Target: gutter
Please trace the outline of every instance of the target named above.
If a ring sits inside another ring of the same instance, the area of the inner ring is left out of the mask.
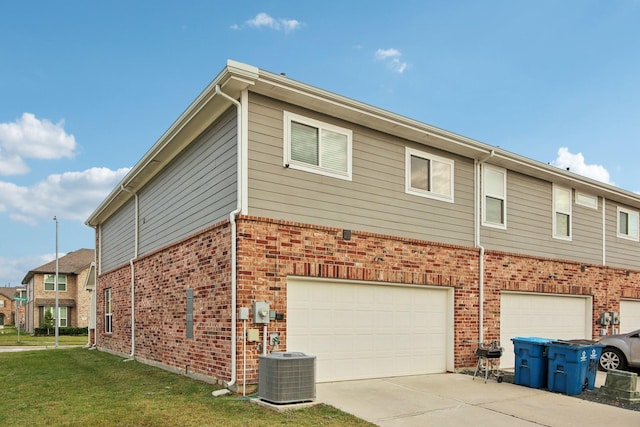
[[[221,90],[220,85],[215,85],[215,94],[220,95],[235,105],[237,110],[237,198],[236,209],[231,212],[229,216],[231,227],[231,324],[231,376],[230,381],[226,383],[226,388],[236,385],[237,367],[237,350],[236,346],[237,336],[237,318],[236,313],[237,307],[237,227],[236,220],[238,215],[242,212],[243,190],[243,165],[242,161],[243,147],[243,134],[244,130],[242,117],[242,104]]]
[[[121,190],[134,195],[134,210],[134,256],[129,260],[131,275],[130,283],[131,303],[131,351],[129,355],[129,359],[134,359],[135,353],[135,271],[134,260],[138,258],[139,235],[139,209],[138,194],[126,189],[124,185],[120,185]]]
[[[479,329],[479,337],[478,339],[480,343],[484,343],[484,285],[485,249],[481,244],[480,235],[481,211],[480,207],[481,187],[481,165],[491,158],[495,156],[495,151],[491,150],[488,154],[477,160],[474,160],[474,167],[476,171],[474,178],[474,185],[475,189],[474,194],[475,240],[475,247],[480,249],[479,256]]]

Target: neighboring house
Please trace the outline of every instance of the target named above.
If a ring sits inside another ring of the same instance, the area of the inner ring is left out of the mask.
[[[317,381],[327,381],[444,372],[476,364],[473,342],[499,340],[505,348],[503,366],[514,365],[511,337],[590,338],[615,330],[597,322],[603,312],[619,312],[622,330],[640,326],[640,276],[639,195],[269,72],[231,61],[135,166],[86,221],[97,230],[97,348],[233,387],[258,381],[258,356],[262,351],[299,351],[317,357]]]
[[[19,302],[14,299],[17,297],[21,297],[25,296],[25,289],[22,287],[0,287],[0,325],[8,325],[24,324],[24,311],[23,307],[24,303]],[[18,317],[16,322],[16,313],[18,313]]]
[[[55,280],[56,264],[55,260],[29,271],[21,282],[26,285],[28,302],[26,306],[26,331],[33,332],[35,327],[42,327],[46,311],[51,311],[53,317],[57,319],[59,327],[89,327],[91,307],[91,294],[86,290],[94,285],[87,284],[94,276],[93,270],[94,266],[95,253],[94,249],[80,249],[58,258],[58,304],[59,316],[55,312]]]

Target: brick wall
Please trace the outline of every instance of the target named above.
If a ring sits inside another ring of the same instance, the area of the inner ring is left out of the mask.
[[[135,276],[135,357],[145,361],[159,364],[196,376],[205,376],[215,380],[229,381],[231,373],[231,357],[230,334],[231,326],[230,251],[230,227],[227,221],[189,238],[140,258],[134,262]],[[97,297],[97,346],[126,356],[131,353],[131,268],[127,265],[100,276]],[[194,339],[186,339],[186,289],[193,289],[194,299]],[[104,289],[112,287],[113,318],[111,334],[105,334],[104,311]]]
[[[245,216],[238,218],[238,236],[237,307],[251,307],[254,301],[269,301],[272,309],[285,314],[285,320],[269,322],[269,332],[280,332],[281,344],[275,350],[286,351],[287,276],[299,276],[386,282],[449,287],[454,289],[454,362],[456,369],[475,365],[474,347],[463,341],[477,340],[479,323],[478,249],[353,231],[351,240],[344,240],[341,229]],[[230,224],[226,221],[188,238],[140,258],[135,262],[136,300],[136,357],[183,372],[228,382],[231,374],[231,353]],[[619,310],[619,297],[640,298],[639,273],[610,268],[551,259],[543,259],[487,250],[485,266],[485,302],[484,335],[486,340],[500,339],[500,292],[505,290],[593,296],[594,320],[602,310]],[[98,347],[129,355],[131,343],[130,267],[127,265],[99,276],[97,329]],[[247,384],[255,384],[258,379],[257,365],[262,343],[262,336],[259,342],[247,343]],[[107,286],[113,289],[113,334],[104,334],[104,290]],[[194,290],[194,339],[186,339],[186,291],[189,287]],[[237,324],[237,382],[242,382],[242,321]]]
[[[3,316],[3,320],[0,325],[13,325],[15,320],[15,313],[14,309],[15,303],[12,299],[8,298],[3,295],[0,295],[0,312]]]
[[[619,311],[619,298],[633,298],[640,299],[640,279],[639,273],[617,268],[571,262],[554,259],[545,259],[487,250],[485,265],[485,313],[487,317],[485,336],[489,335],[488,339],[498,339],[490,335],[497,330],[499,339],[500,290],[573,295],[589,295],[593,297],[593,314],[592,323],[594,338],[597,336],[600,326],[595,323],[603,311]]]
[[[456,350],[455,355],[455,366],[469,366],[475,364],[476,358],[473,354],[473,347],[461,343],[465,340],[476,340],[478,327],[478,249],[433,243],[374,234],[353,232],[350,240],[343,240],[341,229],[270,220],[266,218],[243,217],[238,224],[239,241],[238,306],[250,307],[254,300],[268,300],[276,311],[286,313],[286,277],[290,275],[300,276],[452,287],[455,291],[454,313]],[[247,383],[257,382],[257,360],[262,343],[249,343],[249,356],[247,366]],[[280,351],[286,350],[286,321],[269,322],[269,332],[280,332],[281,342]]]
[[[90,292],[84,289],[84,284],[91,268],[87,268],[79,273],[76,280],[77,284],[76,305],[75,310],[76,324],[79,327],[88,327],[90,314],[90,299],[91,297]]]

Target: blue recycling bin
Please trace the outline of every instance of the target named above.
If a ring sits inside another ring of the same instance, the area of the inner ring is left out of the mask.
[[[588,362],[587,363],[587,370],[586,374],[587,380],[587,388],[592,391],[595,387],[595,382],[598,370],[599,361],[604,345],[596,342],[592,340],[571,340],[568,342],[590,347],[587,351]]]
[[[520,385],[536,388],[545,388],[547,385],[547,377],[548,363],[546,345],[552,339],[533,337],[516,337],[511,339],[514,345],[515,361],[515,368],[514,383]]]
[[[594,389],[597,366],[601,351],[601,346],[595,344],[591,341],[583,340],[575,340],[573,341],[553,341],[546,344],[547,348],[548,365],[547,386],[549,390],[562,393],[569,395],[577,395],[587,388]]]

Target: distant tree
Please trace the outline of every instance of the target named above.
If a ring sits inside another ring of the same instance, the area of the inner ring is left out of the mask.
[[[47,308],[45,312],[43,323],[43,327],[47,329],[47,335],[50,335],[50,329],[53,328],[54,324],[54,318],[52,312],[50,308]]]

